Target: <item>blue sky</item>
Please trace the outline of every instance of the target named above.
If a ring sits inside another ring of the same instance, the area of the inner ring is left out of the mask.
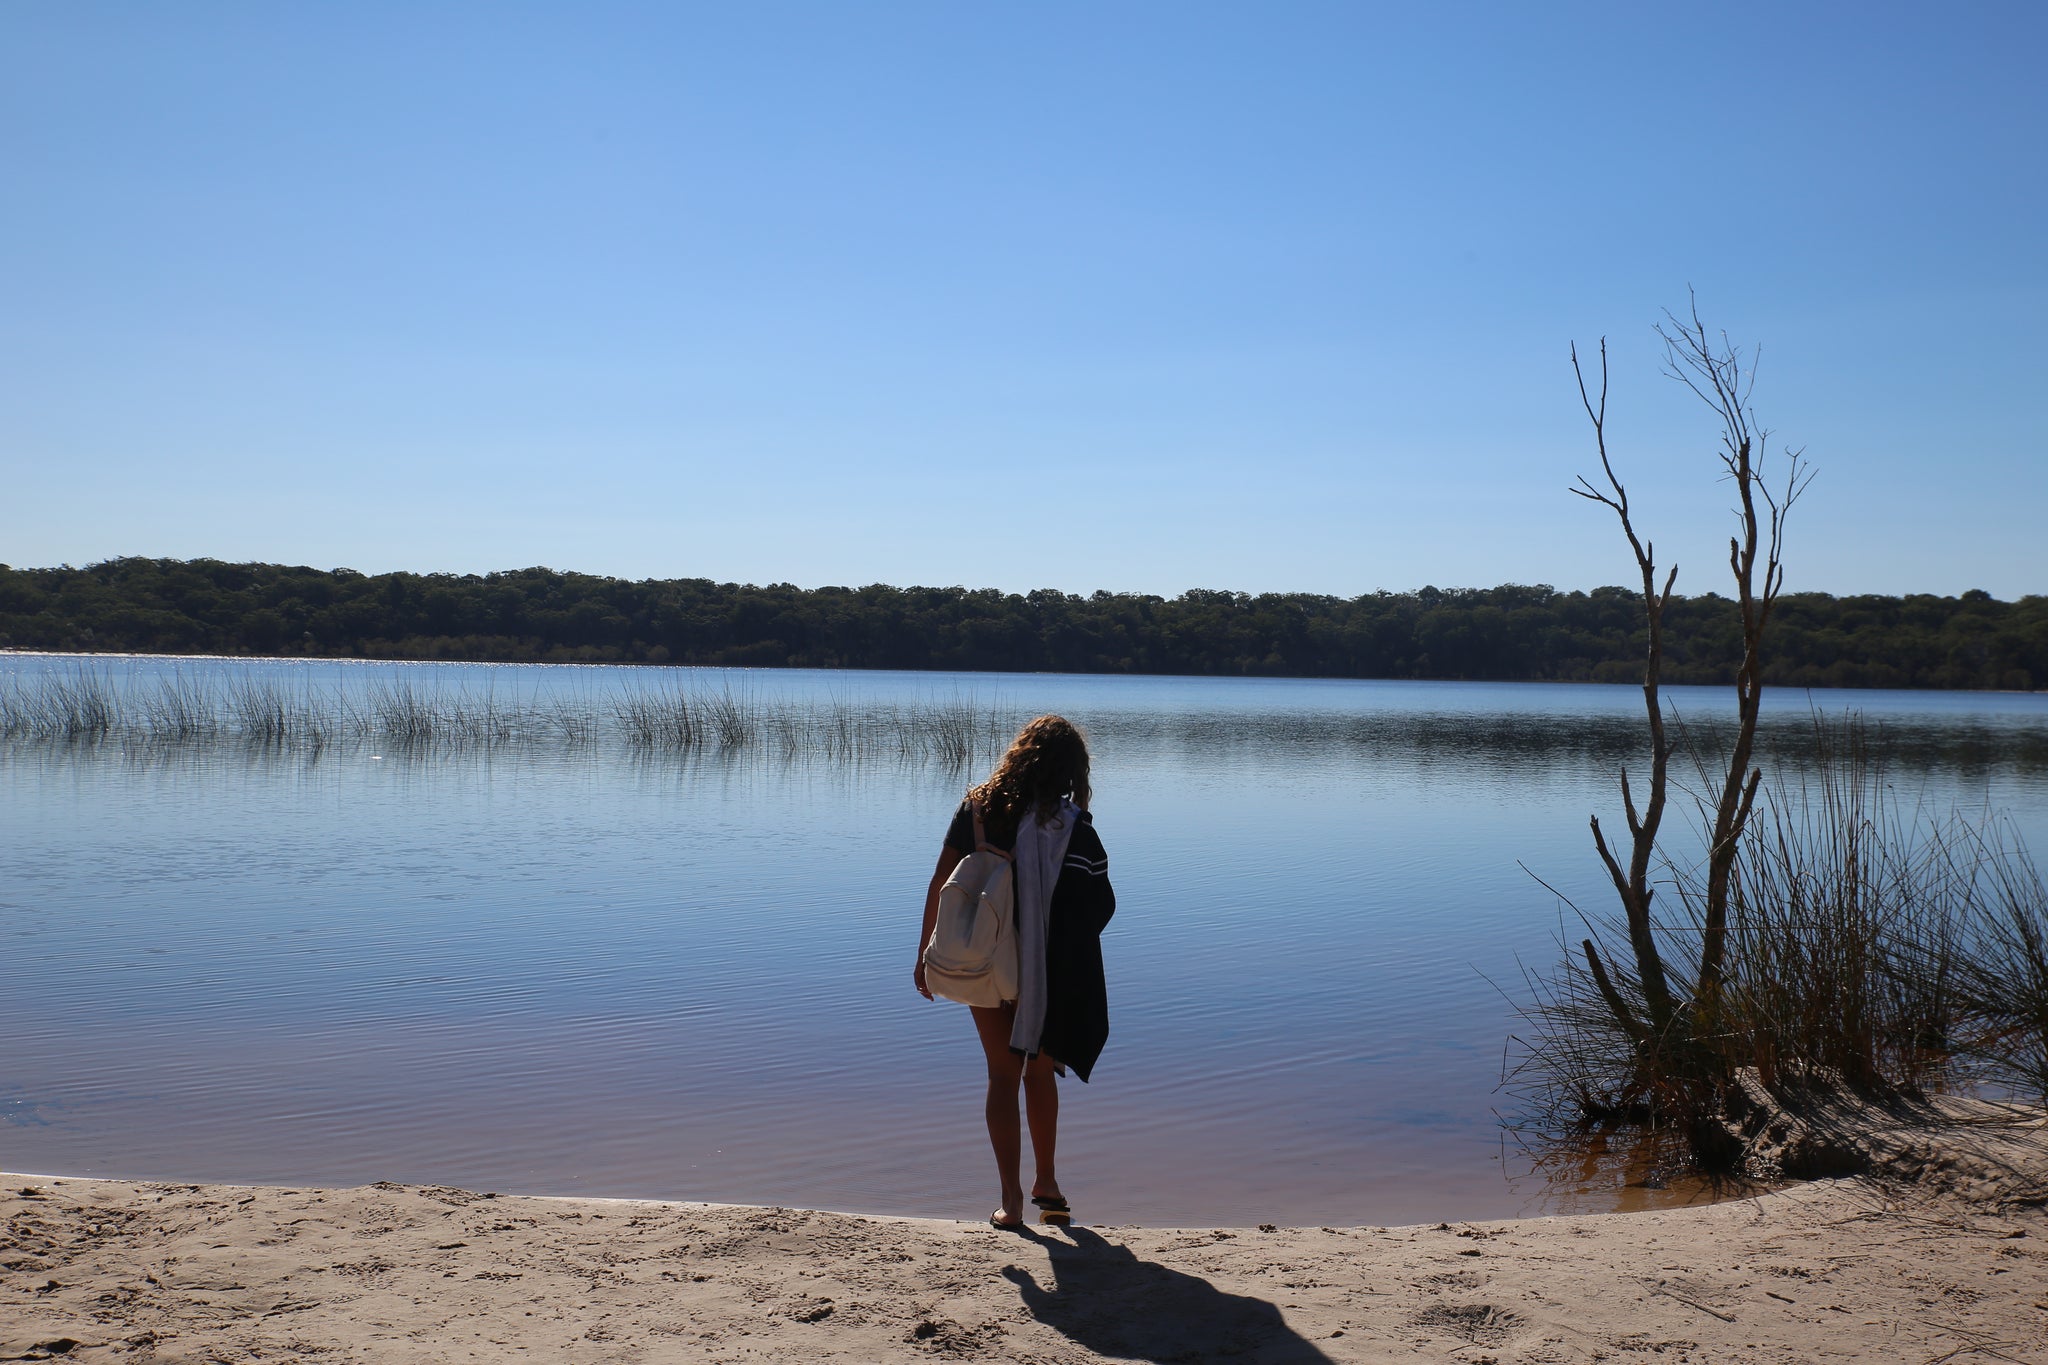
[[[1695,287],[1709,323],[1763,349],[1758,415],[1821,469],[1792,526],[1789,587],[1827,591],[2048,592],[2039,545],[2048,514],[2048,241],[2044,241],[2048,10],[2036,4],[787,4],[15,4],[0,9],[0,475],[0,560],[26,566],[145,554],[468,572],[539,564],[637,577],[1175,591],[1197,586],[1340,593],[1507,582],[1624,583],[1633,566],[1609,522],[1563,489],[1594,460],[1565,348],[1611,340],[1613,449],[1682,592],[1723,588],[1729,493],[1716,479],[1712,417],[1664,378],[1651,324]]]

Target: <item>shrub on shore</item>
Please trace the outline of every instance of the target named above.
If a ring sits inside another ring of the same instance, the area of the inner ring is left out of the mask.
[[[1723,970],[1710,996],[1685,976],[1671,982],[1681,1003],[1669,1036],[1644,1040],[1622,1026],[1584,957],[1565,951],[1553,971],[1532,975],[1520,1056],[1507,1081],[1539,1124],[1570,1133],[1624,1126],[1674,1133],[1693,1162],[1710,1170],[1739,1171],[1751,1158],[1760,1095],[1794,1110],[1809,1096],[1847,1093],[1878,1106],[1961,1090],[2048,1103],[2048,890],[2018,833],[1992,812],[1933,811],[1908,804],[1893,785],[1860,718],[1815,721],[1813,760],[1802,778],[1771,783],[1734,859]],[[1653,927],[1669,943],[1695,943],[1703,932],[1705,861],[1665,859],[1661,882],[1671,914]],[[1586,925],[1613,967],[1607,983],[1640,1018],[1647,1010],[1641,981],[1627,967],[1627,929],[1617,916],[1591,916]]]

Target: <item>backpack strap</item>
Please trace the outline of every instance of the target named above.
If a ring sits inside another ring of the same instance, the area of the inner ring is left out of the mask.
[[[972,813],[973,828],[977,851],[992,853],[1006,861],[1014,861],[1013,854],[995,847],[987,841],[984,828],[982,811],[979,803],[970,800],[968,804]]]

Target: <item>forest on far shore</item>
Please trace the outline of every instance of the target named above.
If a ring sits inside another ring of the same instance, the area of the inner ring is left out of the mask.
[[[1544,584],[1377,593],[1357,597],[1194,590],[1175,596],[929,587],[740,585],[693,578],[635,581],[534,568],[481,575],[421,574],[131,557],[75,568],[0,568],[0,647],[58,651],[330,656],[418,660],[653,663],[826,668],[1630,682],[1641,678],[1642,612],[1634,590],[1559,591]],[[2048,689],[2048,595],[2002,601],[1974,590],[1958,597],[1788,594],[1780,600],[1768,640],[1767,682],[1792,687]],[[1712,593],[1674,600],[1668,619],[1665,682],[1731,682],[1741,647],[1735,603]]]

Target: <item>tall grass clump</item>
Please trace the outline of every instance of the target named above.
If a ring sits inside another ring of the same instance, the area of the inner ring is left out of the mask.
[[[751,693],[728,684],[717,691],[704,694],[698,701],[698,710],[706,721],[709,734],[721,749],[737,749],[745,747],[754,741],[762,731],[765,710]]]
[[[555,698],[535,705],[528,717],[530,732],[536,736],[552,735],[565,744],[578,745],[589,743],[598,733],[599,718],[590,708],[577,705],[565,698]]]
[[[65,673],[42,674],[31,680],[11,680],[0,694],[0,732],[12,738],[74,741],[103,739],[118,729],[121,722],[120,697],[109,675],[85,667]]]
[[[979,717],[970,703],[958,699],[923,709],[916,726],[927,752],[948,766],[963,767],[970,763],[977,751],[978,726]]]
[[[1987,1082],[2033,1098],[2048,1108],[2048,887],[2016,831],[2004,820],[1971,826],[1961,851],[1973,864],[1973,913],[1963,926],[1953,990],[1963,1003],[1967,1023],[1954,1042]]]
[[[1952,1066],[1952,1040],[1962,1004],[1957,988],[1963,931],[1977,911],[1977,887],[1966,852],[1973,832],[1965,818],[1902,811],[1859,718],[1835,723],[1816,719],[1813,768],[1803,781],[1773,783],[1761,819],[1747,832],[1732,879],[1731,972],[1720,1008],[1734,1064],[1753,1066],[1766,1087],[1823,1074],[1863,1089],[1920,1088],[1944,1082]],[[1675,886],[1689,910],[1702,900],[1694,879],[1680,876]]]
[[[275,679],[244,674],[229,682],[226,695],[227,710],[235,730],[247,742],[264,747],[283,747],[295,739],[294,708],[292,700],[282,683]]]
[[[829,760],[845,761],[856,757],[860,750],[861,718],[854,706],[844,699],[834,699],[820,711],[814,713],[815,725],[813,731],[820,749]]]
[[[33,737],[30,719],[30,704],[26,685],[15,677],[0,677],[0,738],[17,739]]]
[[[501,699],[494,685],[487,684],[480,697],[464,691],[441,701],[438,709],[439,737],[445,741],[487,747],[502,744],[514,739],[529,722],[525,710],[516,703]]]
[[[430,747],[443,730],[435,696],[423,688],[415,686],[409,676],[401,675],[391,681],[373,684],[366,699],[369,724],[377,737],[397,749]]]
[[[321,692],[303,683],[297,686],[282,678],[242,672],[225,686],[223,731],[257,747],[321,749],[344,738],[369,738],[367,718],[345,691]]]
[[[154,691],[138,691],[134,701],[141,725],[155,741],[171,743],[185,742],[201,738],[213,732],[218,726],[213,690],[204,677],[175,672],[168,678],[160,679]]]
[[[821,719],[815,706],[795,703],[784,703],[769,710],[765,718],[764,728],[768,739],[784,761],[792,761],[808,754],[814,746],[814,738],[821,730]]]
[[[666,687],[626,690],[615,695],[609,703],[612,717],[628,742],[637,747],[653,749],[689,750],[706,739],[707,725],[689,692],[679,684]]]

